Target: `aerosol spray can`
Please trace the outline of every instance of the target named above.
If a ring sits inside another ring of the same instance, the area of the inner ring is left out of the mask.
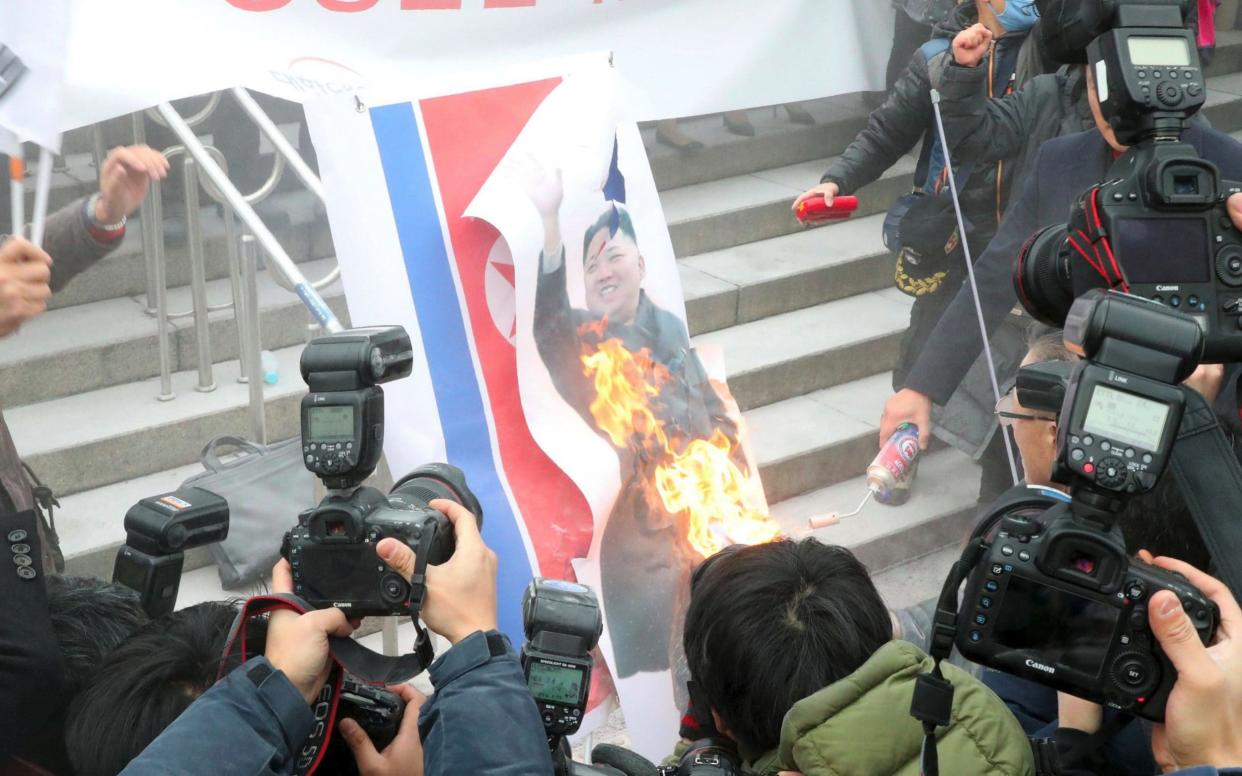
[[[880,450],[866,470],[866,494],[855,509],[846,513],[834,512],[808,517],[808,529],[815,530],[837,524],[843,518],[855,516],[861,512],[869,500],[873,498],[883,504],[897,506],[906,502],[910,494],[910,484],[914,474],[920,452],[918,426],[907,422],[901,424]]]
[[[910,487],[920,451],[918,426],[907,422],[898,426],[866,470],[867,488],[875,493],[875,500],[883,504],[896,506],[905,503],[910,495]]]

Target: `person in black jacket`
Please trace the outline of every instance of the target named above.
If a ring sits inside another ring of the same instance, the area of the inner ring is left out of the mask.
[[[872,113],[865,128],[822,177],[820,184],[803,193],[792,203],[794,208],[810,196],[821,195],[829,202],[838,195],[849,194],[876,180],[922,140],[914,191],[934,196],[934,202],[918,200],[900,226],[902,249],[897,259],[895,278],[899,289],[915,298],[893,374],[893,387],[900,386],[965,276],[961,239],[949,200],[943,152],[936,139],[930,90],[938,88],[964,36],[986,37],[986,44],[972,48],[973,62],[986,77],[986,96],[1005,95],[1037,74],[1029,68],[1035,58],[1024,55],[1033,45],[1033,38],[1027,34],[1034,16],[1018,12],[1031,10],[1032,2],[1000,3],[1005,21],[1015,29],[1007,30],[989,1],[962,2],[936,31],[935,39],[917,51],[883,105]],[[955,170],[972,254],[977,257],[999,226],[1017,168],[1006,156],[983,162],[957,157]],[[1012,484],[1001,442],[986,410],[964,408],[940,420],[953,444],[980,458],[984,468],[979,501],[986,503]],[[916,220],[921,231],[933,231],[938,239],[924,247],[909,238]],[[929,212],[940,227],[925,223]]]
[[[979,289],[979,300],[989,335],[993,334],[1017,301],[1012,284],[1012,266],[1026,240],[1042,228],[1065,223],[1072,205],[1091,187],[1102,181],[1113,161],[1125,151],[1101,113],[1094,86],[1088,70],[1088,93],[1097,129],[1049,140],[1041,146],[1031,168],[1024,176],[1022,192],[1012,204],[998,234],[974,266]],[[949,398],[983,348],[970,289],[963,286],[940,321],[901,388],[885,403],[879,437],[884,440],[901,422],[910,421],[920,425],[920,442],[925,446],[929,440],[926,430],[933,402],[943,403]],[[1242,175],[1242,144],[1225,134],[1193,123],[1187,126],[1181,138],[1207,160],[1216,163],[1224,180],[1239,180]]]

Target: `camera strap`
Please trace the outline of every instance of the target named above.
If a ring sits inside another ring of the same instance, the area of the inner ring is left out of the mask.
[[[1212,559],[1213,571],[1236,596],[1242,595],[1242,558],[1236,551],[1242,546],[1242,520],[1237,519],[1236,508],[1242,508],[1242,466],[1227,439],[1216,415],[1204,397],[1196,391],[1183,387],[1186,405],[1169,465]]]
[[[300,776],[314,773],[328,747],[336,722],[342,683],[346,672],[365,684],[382,686],[402,683],[422,672],[433,659],[430,640],[419,626],[415,613],[416,629],[422,631],[414,653],[393,657],[374,652],[352,638],[332,636],[328,638],[332,669],[320,695],[311,708],[317,722],[306,742],[297,753],[293,772]],[[267,594],[252,597],[246,601],[232,624],[221,659],[219,671],[220,675],[235,655],[242,664],[255,655],[246,652],[246,632],[249,621],[285,608],[301,615],[313,609],[308,603],[293,594]]]

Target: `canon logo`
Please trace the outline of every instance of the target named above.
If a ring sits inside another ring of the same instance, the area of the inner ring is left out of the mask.
[[[1181,288],[1177,285],[1157,285],[1155,290],[1162,292],[1173,291],[1177,291]]]
[[[1056,670],[1054,667],[1048,666],[1029,659],[1024,662],[1026,666],[1036,669],[1049,674],[1055,674]]]
[[[335,608],[346,609],[352,608],[352,602],[338,602],[334,601],[332,604]]]

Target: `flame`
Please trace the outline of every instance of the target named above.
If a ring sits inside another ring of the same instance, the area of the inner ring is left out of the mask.
[[[602,321],[583,325],[583,343],[598,342],[594,347],[585,344],[582,360],[585,375],[593,381],[597,396],[589,407],[599,429],[618,447],[628,447],[655,468],[643,487],[649,506],[672,516],[686,518],[688,543],[699,554],[706,558],[731,543],[755,544],[771,541],[780,534],[779,526],[755,502],[763,503],[758,479],[748,471],[736,443],[718,428],[708,439],[682,437],[681,433],[673,433],[658,419],[655,407],[662,387],[672,378],[666,367],[652,358],[649,350],[629,351],[618,338],[602,339],[606,323]]]

